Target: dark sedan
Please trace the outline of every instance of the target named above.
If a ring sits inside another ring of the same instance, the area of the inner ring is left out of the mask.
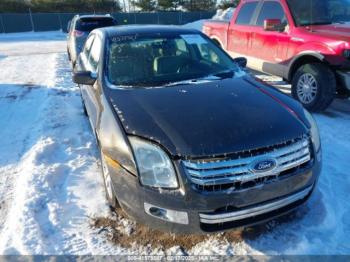
[[[116,28],[106,28],[93,31],[87,41],[92,43],[92,47],[85,47],[79,58],[73,78],[80,86],[84,105],[101,151],[102,166],[107,198],[112,206],[119,204],[125,212],[136,220],[155,228],[184,233],[213,232],[258,223],[289,212],[306,201],[316,186],[321,167],[321,147],[317,126],[311,115],[296,101],[273,88],[253,78],[242,70],[246,60],[231,58],[203,34],[195,30],[165,26],[123,26]]]

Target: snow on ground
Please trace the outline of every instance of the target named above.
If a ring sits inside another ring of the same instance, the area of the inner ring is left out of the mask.
[[[66,43],[62,40],[66,39],[66,35],[60,31],[53,31],[51,32],[36,32],[20,33],[0,34],[0,53],[0,60],[6,56],[22,56],[24,51],[28,55],[35,54],[35,55],[61,52],[65,52]],[[22,36],[25,35],[25,38]]]
[[[58,39],[54,36],[36,37],[34,33],[23,33],[14,37],[0,35],[0,138],[0,250],[0,254],[200,254],[219,254],[224,255],[243,254],[350,254],[350,248],[350,204],[348,196],[350,185],[350,163],[349,159],[350,147],[350,101],[343,102],[342,106],[334,105],[324,113],[315,115],[320,130],[323,147],[323,162],[324,166],[317,189],[308,203],[289,216],[258,226],[242,230],[242,241],[228,242],[215,235],[188,250],[179,249],[174,242],[174,247],[167,250],[134,245],[128,249],[108,242],[105,235],[90,227],[91,219],[96,216],[111,216],[105,201],[95,140],[82,109],[79,90],[71,81],[70,69],[65,52],[64,37]],[[43,53],[42,45],[51,52]],[[265,79],[278,84],[272,77]],[[131,224],[127,221],[121,221],[127,227]]]
[[[236,9],[237,8],[228,8],[224,10],[223,9],[219,9],[217,10],[215,15],[212,18],[212,19],[217,20],[221,20],[230,21]]]
[[[19,49],[22,55],[8,56],[0,61],[1,72],[0,79],[0,123],[2,127],[0,134],[2,138],[0,144],[0,166],[1,180],[0,185],[1,207],[0,212],[3,223],[0,229],[0,254],[36,254],[83,253],[92,252],[88,238],[89,217],[98,214],[108,214],[99,172],[96,147],[88,122],[83,114],[79,91],[70,80],[70,69],[65,55],[59,54],[34,55],[32,41],[27,44],[30,55]],[[0,41],[0,51],[8,44]],[[37,53],[41,53],[41,48],[36,48]],[[58,47],[53,43],[53,49]]]

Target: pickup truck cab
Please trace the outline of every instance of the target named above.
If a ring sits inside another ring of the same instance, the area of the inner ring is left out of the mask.
[[[248,61],[248,68],[279,76],[292,84],[292,95],[308,109],[314,111],[321,111],[327,108],[336,96],[348,97],[350,93],[350,40],[350,9],[348,0],[325,0],[321,1],[305,0],[242,0],[238,6],[230,22],[210,20],[204,23],[202,31],[229,53],[232,57],[245,56]]]

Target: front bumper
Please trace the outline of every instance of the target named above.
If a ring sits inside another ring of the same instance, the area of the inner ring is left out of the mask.
[[[321,168],[321,163],[315,160],[305,169],[295,171],[295,173],[278,181],[243,190],[230,192],[226,191],[221,192],[198,192],[193,186],[191,182],[186,176],[181,162],[176,163],[177,174],[182,174],[179,178],[181,186],[179,190],[164,190],[148,188],[140,185],[138,178],[128,173],[122,168],[112,170],[112,179],[118,200],[124,211],[138,222],[149,226],[153,228],[171,232],[188,234],[193,233],[203,233],[223,231],[235,228],[248,226],[266,221],[284,214],[303,204],[310,196],[316,184]],[[187,224],[174,223],[155,217],[145,210],[145,202],[147,206],[153,206],[181,212],[186,212],[188,216]]]
[[[246,208],[239,211],[227,212],[221,214],[199,213],[200,222],[206,224],[216,224],[237,221],[253,217],[281,209],[307,197],[311,192],[314,186],[308,186],[308,187],[298,192],[282,198],[281,199],[273,200],[269,203],[265,203],[251,207]]]

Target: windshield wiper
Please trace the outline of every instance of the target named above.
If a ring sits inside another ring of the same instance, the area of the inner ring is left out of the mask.
[[[229,69],[229,70],[222,71],[217,73],[215,73],[202,77],[200,77],[188,80],[184,80],[173,82],[167,83],[162,86],[170,87],[168,86],[185,85],[196,84],[205,82],[212,81],[220,80],[228,78],[233,78],[235,74],[235,72],[233,69]]]
[[[188,85],[195,84],[197,81],[197,79],[192,79],[188,80],[184,80],[173,82],[168,83],[162,86],[171,86],[184,85]]]
[[[235,71],[231,69],[229,70],[227,70],[213,74],[212,75],[212,76],[219,77],[221,79],[233,78],[235,74]]]
[[[164,85],[162,85],[166,87],[180,85],[185,85],[196,84],[200,83],[204,81],[208,81],[208,79],[200,78],[196,79],[184,80],[173,82],[171,82]]]

